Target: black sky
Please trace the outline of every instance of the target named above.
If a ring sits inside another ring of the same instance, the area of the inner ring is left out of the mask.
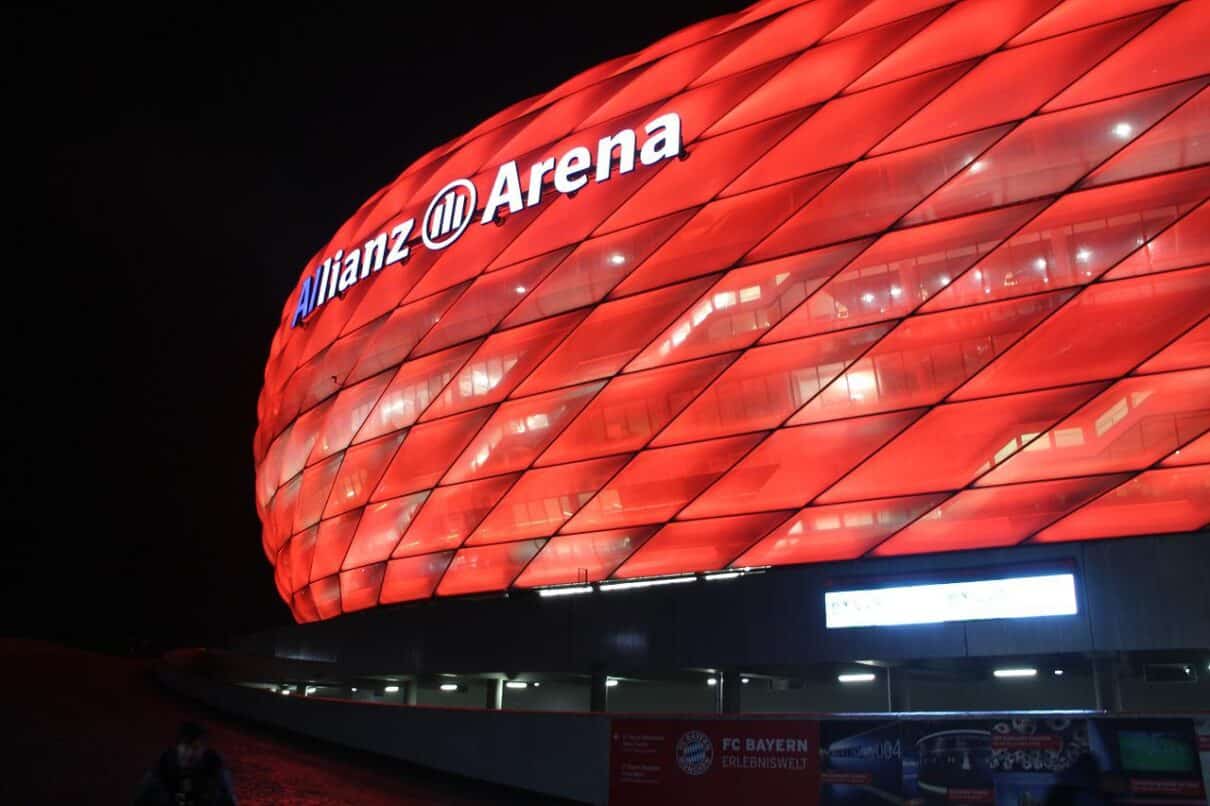
[[[3,467],[3,633],[116,649],[197,644],[291,621],[261,551],[253,498],[252,438],[262,371],[275,321],[306,260],[368,196],[399,174],[412,160],[504,107],[613,56],[633,51],[690,22],[741,8],[743,2],[584,2],[577,3],[393,4],[392,9],[301,3],[277,15],[241,6],[164,5],[152,13],[112,9],[4,11],[7,235],[4,293],[6,434]]]

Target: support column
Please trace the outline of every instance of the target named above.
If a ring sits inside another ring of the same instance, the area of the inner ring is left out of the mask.
[[[716,687],[719,691],[719,712],[726,714],[739,714],[742,710],[742,679],[738,670],[734,667],[729,667],[722,670],[719,683]]]
[[[590,682],[590,711],[594,713],[603,713],[608,711],[608,677],[603,668],[592,671]]]
[[[404,685],[404,704],[413,706],[417,704],[418,685],[418,679],[409,679]]]
[[[887,708],[888,712],[897,713],[911,710],[909,683],[906,669],[887,666],[884,671],[886,680]]]
[[[1116,658],[1096,658],[1092,664],[1095,705],[1096,709],[1110,713],[1116,713],[1123,710],[1120,684],[1121,674],[1120,661]]]
[[[500,710],[502,706],[504,686],[504,681],[500,677],[486,681],[486,687],[485,708],[489,710]]]

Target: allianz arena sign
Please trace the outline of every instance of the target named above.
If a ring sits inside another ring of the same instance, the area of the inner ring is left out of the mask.
[[[1053,0],[863,3],[772,0],[686,28],[514,104],[418,159],[363,204],[309,259],[283,305],[267,359],[253,450],[262,545],[280,594],[300,622],[414,600],[524,590],[600,590],[740,573],[747,569],[1205,530],[1210,523],[1210,52],[1204,45],[1210,11],[1205,1],[1123,5]]]
[[[420,227],[421,242],[430,250],[438,251],[453,244],[477,216],[481,225],[499,223],[503,210],[513,214],[538,205],[543,199],[545,187],[550,183],[557,194],[573,194],[590,182],[605,182],[613,175],[623,175],[635,170],[636,157],[646,167],[682,155],[681,122],[677,113],[667,113],[642,126],[646,138],[639,147],[635,130],[626,128],[613,135],[600,138],[594,151],[584,146],[575,146],[557,158],[551,157],[534,163],[525,173],[528,181],[523,190],[517,162],[513,159],[499,166],[484,208],[477,210],[477,188],[468,178],[457,179],[440,189],[427,207]],[[340,250],[317,266],[312,276],[304,279],[290,327],[298,326],[319,306],[344,293],[356,283],[385,268],[408,259],[413,245],[409,240],[415,227],[415,218],[408,218],[347,252]]]

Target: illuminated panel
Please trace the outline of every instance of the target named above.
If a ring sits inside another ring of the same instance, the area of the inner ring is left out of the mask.
[[[1210,465],[1203,464],[1186,467],[1154,470],[1142,474],[1112,490],[1036,535],[1033,542],[1056,542],[1126,536],[1135,534],[1192,531],[1210,523]]]
[[[564,528],[564,532],[586,531],[661,522],[670,519],[689,501],[707,487],[759,441],[759,434],[741,436],[647,451],[638,455],[590,501]]]
[[[490,337],[466,362],[421,417],[422,421],[429,421],[502,400],[545,358],[549,351],[579,324],[584,317],[584,312],[574,312],[503,332]]]
[[[824,592],[825,622],[828,629],[879,626],[892,626],[997,619],[1076,615],[1078,611],[1074,574],[1062,573],[995,579]]]
[[[452,465],[442,481],[447,484],[520,469],[532,463],[557,435],[603,387],[604,382],[596,382],[503,403]]]
[[[803,336],[840,328],[903,316],[943,291],[977,259],[989,251],[1043,208],[1044,204],[1030,203],[953,220],[888,233],[831,280],[825,288],[792,313],[763,340],[770,341]]]
[[[1175,85],[1029,119],[1021,124],[903,219],[904,224],[916,224],[1062,191],[1118,151],[1200,88],[1199,82]],[[1039,163],[1037,156],[1046,153],[1046,159]]]
[[[466,544],[475,545],[551,535],[584,505],[629,459],[628,454],[572,464],[530,470],[523,475],[473,533]]]
[[[615,578],[656,576],[675,573],[716,570],[727,565],[753,543],[786,518],[787,512],[774,512],[706,520],[673,523],[664,527],[637,551],[613,574]]]
[[[1210,365],[1210,317],[1208,317],[1140,366],[1136,372],[1141,374]]]
[[[887,331],[885,325],[859,329],[752,349],[742,355],[654,441],[657,445],[775,427],[813,396]]]
[[[957,391],[954,396],[959,399],[1123,375],[1199,321],[1206,314],[1206,302],[1210,297],[1210,266],[1098,284],[1093,284]]]
[[[1137,251],[1107,274],[1107,279],[1114,279],[1170,270],[1210,261],[1210,204],[1203,203],[1200,207],[1183,217],[1175,224]]]
[[[371,442],[361,444],[347,450],[327,500],[323,516],[327,518],[363,506],[366,502],[371,492],[377,485],[388,464],[394,456],[405,434],[397,432]]]
[[[802,506],[917,419],[923,410],[916,410],[824,424],[778,430],[748,454],[720,480],[685,509],[681,517],[696,518],[743,512]]]
[[[1023,481],[1142,469],[1161,459],[1210,428],[1210,368],[1129,378],[1118,382],[1072,415],[1039,436],[1021,451],[979,480],[980,485],[1006,484]]]
[[[963,491],[939,505],[873,550],[872,555],[882,557],[933,551],[950,551],[1002,547],[1016,544],[1125,479],[1123,475],[1060,480]]]
[[[345,571],[340,574],[341,610],[346,613],[374,606],[378,600],[385,570],[385,563]]]
[[[455,548],[463,542],[517,479],[515,474],[506,475],[438,488],[431,493],[417,516],[403,534],[391,556],[400,557]]]
[[[1210,169],[1202,169],[1140,180],[1069,195],[1061,198],[975,266],[974,270],[956,279],[924,306],[926,312],[1090,283],[1199,203],[1206,196],[1206,183],[1210,181]]]
[[[1157,17],[1159,13],[1151,12],[992,54],[882,142],[874,153],[894,150],[984,127],[1026,117],[1082,73]],[[1004,86],[1014,86],[1018,90],[1011,94],[1003,93]]]
[[[542,552],[535,558],[515,582],[520,587],[526,587],[595,582],[606,578],[656,531],[656,527],[650,526],[559,536],[548,541]]]
[[[518,574],[543,546],[545,540],[527,540],[518,542],[463,549],[456,554],[436,590],[438,596],[447,596],[505,589]]]
[[[608,376],[618,371],[675,317],[681,313],[711,282],[711,278],[702,278],[686,283],[607,303],[596,308],[580,325],[516,391],[520,395]]]
[[[732,564],[737,567],[821,562],[854,559],[863,555],[885,539],[945,499],[945,493],[857,502],[846,504],[808,507],[797,514],[740,557]]]
[[[640,449],[684,407],[735,358],[734,353],[653,370],[615,377],[539,458],[538,464],[550,464]]]
[[[820,497],[820,503],[827,503],[962,488],[977,476],[1011,457],[1039,434],[1104,388],[1099,383],[1080,386],[946,405],[935,408]]]
[[[479,346],[479,341],[466,344],[410,362],[400,368],[359,431],[355,441],[360,442],[407,427],[415,423]]]
[[[388,562],[381,590],[381,600],[383,604],[415,600],[431,596],[438,582],[453,557],[453,551],[392,560]]]
[[[255,504],[275,587],[298,621],[324,620],[366,607],[420,599],[651,576],[675,577],[729,566],[785,565],[993,546],[1207,529],[1202,469],[1210,459],[1210,77],[1210,2],[1147,0],[760,0],[749,8],[675,32],[648,47],[562,79],[426,153],[363,204],[330,238],[296,234],[322,245],[303,268],[270,340],[253,441]]]
[[[969,63],[949,67],[864,92],[841,97],[823,107],[768,152],[728,188],[728,194],[742,192],[851,162],[858,158],[926,101],[947,87],[969,68]],[[732,117],[741,118],[747,116],[748,110],[762,100],[759,90],[745,105],[738,107]],[[798,86],[787,103],[795,103],[803,88]],[[730,121],[730,116],[720,126]]]
[[[738,268],[725,275],[628,365],[627,370],[645,369],[657,365],[748,346],[810,296],[835,273],[868,245],[870,241],[856,241],[846,244]]]
[[[1071,293],[1057,292],[1052,294],[957,310],[935,315],[913,317],[903,322],[827,387],[789,421],[792,425],[937,403],[1017,341],[1025,333],[1070,298]]]
[[[383,560],[390,556],[401,536],[408,528],[429,493],[424,492],[382,502],[366,507],[347,553],[343,558],[342,567],[349,568]]]

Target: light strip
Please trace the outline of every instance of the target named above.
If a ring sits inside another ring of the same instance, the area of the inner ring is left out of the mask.
[[[446,692],[456,692],[459,688],[458,684],[454,683],[442,683],[439,687],[441,691]]]
[[[393,685],[384,687],[384,693],[396,693],[400,691],[399,686]]]
[[[511,689],[525,689],[528,687],[528,683],[523,681],[507,681],[505,684],[506,688]]]
[[[1033,668],[1003,668],[992,671],[995,678],[1031,678],[1037,676],[1037,669]]]
[[[742,575],[741,572],[735,571],[727,572],[706,575],[705,578],[707,581],[726,580],[738,578]]]
[[[838,682],[847,684],[873,682],[876,678],[875,674],[871,673],[846,673],[839,674],[837,678]]]
[[[657,578],[607,584],[603,584],[599,587],[601,591],[615,591],[642,588],[681,583],[693,582],[697,579],[694,575],[673,577]]]
[[[889,626],[993,619],[1072,615],[1078,614],[1074,576],[1070,573],[1053,573],[1043,575],[934,584],[923,584],[825,593],[826,625],[828,629],[874,626]]]
[[[548,588],[542,588],[538,590],[539,595],[544,598],[556,597],[574,595],[591,593],[593,589],[591,585],[585,586],[571,586]]]
[[[617,687],[619,684],[619,680],[612,678],[608,678],[605,683],[606,687],[609,688]]]

